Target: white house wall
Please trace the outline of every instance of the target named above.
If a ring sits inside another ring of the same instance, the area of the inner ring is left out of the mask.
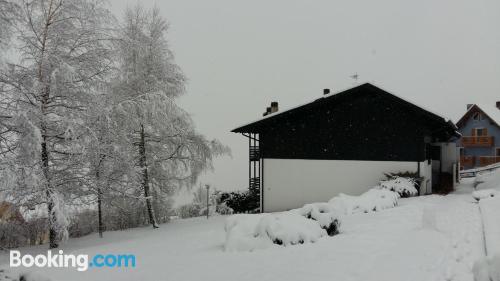
[[[452,173],[453,171],[453,164],[457,164],[458,160],[457,148],[456,143],[451,142],[445,143],[441,142],[443,143],[436,143],[432,144],[441,147],[441,171],[444,172]]]
[[[264,191],[264,212],[271,212],[282,211],[300,207],[307,203],[318,202],[326,202],[333,197],[341,193],[352,195],[359,195],[376,185],[380,180],[385,178],[384,173],[393,172],[403,172],[408,171],[417,172],[419,163],[425,170],[426,176],[430,177],[430,168],[422,163],[413,162],[379,161],[324,160],[269,159],[263,159],[264,163],[263,185]]]
[[[427,160],[423,162],[420,162],[420,176],[423,177],[423,180],[420,187],[419,194],[420,195],[432,194],[432,160],[427,162]]]

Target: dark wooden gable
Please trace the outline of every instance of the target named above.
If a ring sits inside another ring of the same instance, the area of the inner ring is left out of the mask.
[[[361,160],[394,161],[422,161],[425,157],[425,141],[435,141],[439,138],[448,139],[452,130],[446,122],[440,117],[433,115],[370,84],[365,84],[350,90],[331,96],[267,119],[239,128],[233,131],[259,133],[261,150],[263,158]]]

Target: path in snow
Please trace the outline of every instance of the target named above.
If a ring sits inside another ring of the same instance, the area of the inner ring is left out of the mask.
[[[428,196],[402,199],[398,207],[376,213],[351,215],[343,218],[343,233],[334,237],[324,237],[317,243],[285,247],[278,246],[252,252],[225,253],[222,248],[225,239],[224,226],[225,217],[201,218],[176,221],[162,226],[156,230],[145,228],[106,233],[102,241],[95,235],[72,240],[64,247],[65,253],[72,252],[94,255],[100,253],[134,253],[137,257],[137,267],[133,269],[91,269],[84,273],[69,269],[42,269],[37,271],[53,280],[134,280],[211,281],[230,280],[247,281],[285,280],[289,281],[300,280],[381,280],[388,281],[419,280],[442,280],[473,281],[471,270],[474,261],[484,256],[482,230],[478,207],[470,195],[471,187],[463,184],[457,194],[446,196]],[[41,252],[45,248],[30,248],[30,252]],[[8,257],[3,254],[2,258],[5,263]]]

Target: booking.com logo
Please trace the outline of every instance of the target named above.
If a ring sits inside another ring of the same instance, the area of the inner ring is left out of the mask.
[[[75,268],[79,271],[85,271],[91,268],[98,268],[107,267],[111,268],[122,267],[130,267],[135,268],[136,264],[136,259],[135,255],[129,254],[96,254],[90,260],[88,255],[82,254],[77,255],[71,254],[64,254],[62,249],[55,254],[51,251],[47,251],[47,255],[41,254],[34,256],[29,254],[21,255],[21,252],[16,250],[10,250],[10,267],[17,267],[21,266],[29,268],[34,266],[39,267],[67,268],[71,267]]]

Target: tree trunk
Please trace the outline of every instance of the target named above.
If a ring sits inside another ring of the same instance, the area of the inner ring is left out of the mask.
[[[49,248],[58,248],[56,222],[56,215],[54,211],[53,191],[51,182],[49,166],[49,152],[47,146],[47,127],[46,122],[44,118],[46,113],[49,98],[50,88],[46,86],[43,93],[41,101],[41,107],[42,117],[41,126],[42,136],[41,151],[42,169],[46,182],[46,190],[48,218],[49,236]]]
[[[102,190],[100,186],[98,186],[97,190],[97,194],[98,214],[98,227],[99,237],[102,238],[103,238],[103,232],[104,230],[102,216]],[[100,184],[99,177],[99,171],[96,172],[96,177],[98,184]]]
[[[145,135],[144,131],[144,127],[145,126],[141,125],[140,137],[139,150],[140,157],[139,164],[141,169],[143,173],[143,185],[144,193],[146,200],[146,205],[149,219],[149,223],[152,224],[153,228],[159,228],[154,215],[154,211],[152,205],[152,199],[150,194],[148,172],[146,158]]]
[[[49,169],[49,163],[48,156],[47,145],[45,141],[45,136],[44,140],[41,145],[43,150],[41,151],[43,171],[45,178],[47,182],[46,190],[48,218],[49,236],[49,245],[50,249],[58,247],[57,236],[57,231],[55,226],[56,220],[55,212],[53,211],[54,205],[52,194],[52,190],[50,181],[48,167]]]

